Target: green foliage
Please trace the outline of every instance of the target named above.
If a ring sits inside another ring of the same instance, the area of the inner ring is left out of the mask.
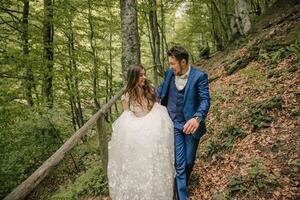
[[[296,117],[300,116],[300,109],[298,108],[294,108],[291,112],[291,116]]]
[[[83,173],[76,179],[74,183],[69,183],[68,185],[64,186],[63,186],[50,197],[49,200],[61,200],[59,199],[69,200],[80,199],[81,197],[88,196],[98,196],[107,195],[108,193],[108,186],[104,176],[103,173],[100,162],[96,162],[95,161],[94,166],[90,167],[87,171]]]
[[[30,175],[53,153],[61,146],[61,139],[64,139],[71,131],[71,123],[62,110],[56,109],[49,110],[41,107],[31,108],[23,105],[23,106],[15,102],[11,102],[10,104],[6,104],[5,107],[0,107],[1,113],[1,121],[0,125],[1,129],[0,134],[1,139],[0,144],[0,154],[1,158],[0,167],[0,196],[3,197],[12,189],[23,181]],[[61,134],[63,131],[66,135]]]
[[[236,140],[236,139],[240,138],[244,138],[246,135],[245,131],[242,128],[234,126],[230,126],[228,127],[222,131],[221,135],[223,139],[223,145],[226,149],[231,148]]]
[[[275,50],[271,50],[269,51],[264,49],[260,49],[259,54],[259,59],[261,59],[266,60],[266,61],[271,63],[272,64],[276,63],[281,59],[287,55],[287,51],[286,53],[285,48],[280,48]]]
[[[250,60],[249,58],[244,58],[246,59],[241,59],[237,61],[233,64],[225,67],[225,70],[227,75],[231,75],[240,70],[241,69],[245,68],[248,64],[249,64]]]
[[[199,176],[197,174],[193,173],[192,173],[189,179],[189,186],[192,187],[196,187],[198,185],[199,181]]]
[[[221,193],[219,193],[214,196],[214,200],[229,200],[233,198],[237,198],[238,196],[247,193],[250,199],[252,196],[252,198],[261,193],[265,195],[268,195],[274,188],[278,186],[278,183],[275,177],[270,173],[264,169],[262,165],[257,159],[253,159],[251,162],[251,167],[248,171],[247,175],[243,176],[232,176],[228,177],[228,184],[225,190]]]
[[[295,42],[289,45],[285,45],[271,46],[267,47],[264,49],[260,49],[258,58],[266,61],[271,64],[273,64],[278,63],[281,59],[286,57],[290,55],[295,55],[297,60],[299,60],[300,58],[300,39],[296,39]]]
[[[54,18],[52,22],[54,27],[54,67],[52,77],[53,81],[54,108],[50,109],[40,106],[43,98],[40,92],[42,88],[44,69],[43,53],[44,48],[41,19],[43,19],[43,1],[30,1],[30,7],[28,31],[29,47],[29,55],[23,56],[23,43],[21,34],[23,3],[19,1],[3,1],[2,8],[7,8],[0,15],[3,22],[1,31],[0,50],[1,55],[0,60],[0,113],[0,158],[0,198],[4,197],[8,192],[24,180],[48,158],[74,131],[71,117],[70,98],[78,97],[84,112],[84,119],[88,118],[94,111],[93,100],[92,74],[97,73],[97,97],[101,104],[122,87],[120,60],[121,39],[119,9],[118,1],[91,1],[93,33],[87,20],[88,16],[88,1],[72,0],[60,0],[53,2]],[[210,7],[211,1],[207,0],[199,1],[188,1],[186,12],[180,17],[176,17],[175,14],[179,6],[186,2],[182,0],[168,1],[164,0],[157,3],[160,28],[164,33],[165,47],[173,42],[180,43],[188,49],[191,54],[191,58],[197,60],[199,53],[206,54],[208,50],[215,51],[217,42],[213,35],[212,28],[215,28],[215,35],[221,39],[221,45],[226,45],[227,40],[226,31],[222,28],[216,12],[212,13]],[[102,182],[102,170],[97,166],[101,165],[96,162],[97,167],[89,167],[94,165],[98,157],[97,140],[93,140],[96,131],[91,131],[88,137],[92,138],[92,143],[76,146],[73,150],[79,158],[77,162],[80,170],[89,168],[86,173],[82,174],[75,182],[61,188],[52,198],[60,199],[75,199],[85,195],[98,195],[107,192],[106,182]],[[218,152],[232,147],[237,138],[243,138],[245,133],[239,126],[225,128],[214,141],[207,146],[206,157],[211,157]],[[222,88],[213,97],[214,105],[211,110],[219,119],[228,117],[234,110],[227,111],[223,115],[218,105],[230,99],[235,93],[235,87],[230,86],[226,89]],[[299,57],[299,41],[282,50],[266,50],[266,56],[262,52],[261,57],[273,62],[287,55],[287,52],[295,54]],[[152,64],[147,31],[147,20],[138,20],[140,26],[139,31],[143,36],[141,40],[143,63]],[[24,80],[28,78],[26,73],[29,66],[33,76],[31,92],[33,98],[34,106],[30,109],[26,103]],[[228,13],[234,13],[233,1],[216,1],[221,10],[221,20],[227,21]],[[90,35],[93,35],[93,43],[95,48],[97,65],[97,72],[92,70],[94,63],[92,51],[89,40]],[[108,77],[112,79],[111,90],[106,93]],[[148,9],[139,8],[139,18]],[[244,43],[242,36],[237,43],[239,45]],[[117,117],[118,113],[113,113],[112,122]],[[238,67],[244,66],[243,62],[238,62]],[[112,74],[106,75],[110,66]],[[297,115],[299,110],[295,110],[293,115]],[[158,9],[162,6],[164,14]],[[212,24],[212,16],[216,22]],[[64,174],[63,170],[56,173]],[[152,68],[148,67],[150,74]],[[111,127],[107,126],[109,133]],[[224,4],[228,3],[227,9]],[[255,114],[260,115],[261,111]]]
[[[300,39],[297,39],[294,44],[292,44],[286,48],[289,52],[295,54],[299,62],[300,58]]]
[[[242,69],[244,69],[252,60],[256,60],[257,59],[259,55],[256,48],[254,48],[250,50],[250,55],[242,58],[236,61],[232,64],[227,66],[225,66],[225,70],[227,75],[231,75]]]
[[[201,58],[208,59],[209,57],[210,51],[209,46],[200,46],[198,47],[199,51],[199,58]]]
[[[224,114],[221,109],[219,109],[222,103],[229,100],[231,97],[235,95],[235,89],[234,85],[230,85],[228,86],[219,86],[211,95],[211,99],[212,105],[210,109],[210,113],[214,113],[212,114],[217,117],[218,120],[220,120],[225,116],[221,115]],[[226,115],[225,117],[227,117]]]
[[[300,168],[300,159],[295,159],[291,161],[290,165],[291,165],[293,169],[292,170],[296,172],[299,172]]]
[[[270,53],[270,57],[271,63],[275,63],[279,61],[278,60],[282,59],[282,58],[287,56],[287,52],[285,48],[281,48],[276,51]]]
[[[256,105],[254,105],[250,111],[250,115],[251,117],[250,122],[253,126],[253,129],[254,131],[260,129],[260,128],[269,127],[273,119],[273,118],[269,113],[270,110],[281,110],[283,101],[281,96],[276,96],[271,99],[264,101]]]
[[[181,5],[181,12],[185,7],[185,11],[179,15],[172,16],[172,21],[175,21],[169,24],[174,24],[174,27],[171,28],[169,43],[178,43],[186,47],[190,53],[191,59],[195,59],[194,61],[198,60],[203,56],[207,57],[210,51],[215,51],[215,48],[211,32],[211,23],[209,23],[210,17],[210,12],[209,7],[205,1],[191,1],[182,3],[177,7],[178,11]],[[181,30],[176,32],[176,34],[172,34],[174,28],[177,30]]]
[[[219,193],[217,193],[213,195],[213,199],[216,200],[229,200],[229,197],[228,199],[227,194]]]
[[[5,9],[0,15],[3,22],[0,33],[0,113],[0,158],[0,199],[34,172],[45,160],[51,156],[74,131],[74,125],[72,121],[72,114],[78,111],[71,110],[70,99],[77,98],[77,104],[81,103],[84,121],[94,112],[93,101],[93,91],[91,74],[97,73],[97,97],[101,104],[121,88],[123,84],[120,79],[121,69],[120,58],[120,23],[118,2],[105,0],[101,1],[58,0],[53,3],[54,18],[52,22],[54,27],[54,61],[54,67],[51,75],[54,101],[54,108],[49,109],[41,105],[43,97],[42,90],[44,75],[44,65],[43,56],[44,52],[43,33],[43,1],[30,1],[28,25],[28,42],[29,54],[24,56],[23,46],[24,42],[21,37],[23,1],[3,1]],[[88,2],[91,3],[93,22],[93,32],[95,48],[97,55],[97,72],[92,71],[93,62],[89,40],[91,32],[87,17]],[[98,154],[96,149],[79,145],[72,153],[76,152],[80,158],[77,162],[80,171],[88,161],[82,158],[88,154]],[[29,68],[34,79],[31,83],[30,94],[33,100],[33,107],[28,106],[26,99],[26,83]],[[110,86],[106,86],[108,78],[112,78]],[[62,174],[66,173],[66,165],[64,169],[57,172]],[[111,66],[111,74],[107,75],[107,71]],[[66,164],[64,159],[60,164]]]
[[[239,72],[241,76],[249,86],[250,86],[254,89],[258,90],[260,92],[264,92],[267,87],[271,85],[266,82],[265,84],[261,84],[261,82],[267,80],[265,74],[261,72],[260,68],[258,67],[250,66],[252,67],[247,67],[239,71]]]
[[[215,140],[213,141],[212,141],[208,144],[205,146],[205,156],[206,160],[208,158],[212,158],[212,156],[222,150],[225,147],[219,142],[221,141]]]
[[[213,155],[223,150],[230,150],[234,143],[238,138],[242,138],[246,136],[246,132],[241,128],[236,126],[228,126],[223,129],[220,134],[218,134],[217,138],[206,145],[204,157],[207,159],[212,158]]]

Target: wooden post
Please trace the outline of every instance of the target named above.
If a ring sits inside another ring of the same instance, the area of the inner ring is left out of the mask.
[[[108,144],[106,130],[105,121],[105,117],[104,113],[103,113],[96,122],[97,131],[99,136],[99,142],[100,156],[103,169],[106,180],[107,180],[107,174],[108,156]]]

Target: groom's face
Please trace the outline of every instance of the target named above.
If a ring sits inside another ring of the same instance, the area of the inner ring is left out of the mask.
[[[177,57],[171,56],[167,59],[169,59],[169,65],[172,70],[173,70],[174,74],[174,75],[179,76],[183,74],[183,71],[185,71],[186,65],[186,60],[184,59],[180,61],[179,61],[175,58]]]

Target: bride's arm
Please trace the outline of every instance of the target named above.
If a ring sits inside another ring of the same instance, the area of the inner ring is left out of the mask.
[[[129,110],[129,98],[128,94],[124,94],[124,96],[123,94],[121,98],[123,110],[126,111],[124,110]]]
[[[124,99],[122,102],[122,106],[124,111],[127,110],[129,110],[129,106],[128,101],[127,103]]]

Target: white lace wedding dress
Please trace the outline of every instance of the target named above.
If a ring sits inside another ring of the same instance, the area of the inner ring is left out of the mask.
[[[144,109],[136,103],[131,103],[130,110],[125,110],[117,120],[112,125],[113,130],[111,140],[109,143],[109,154],[108,169],[109,189],[110,197],[114,200],[173,200],[173,183],[175,175],[174,168],[174,146],[173,125],[171,120],[165,107],[155,103],[150,112]],[[122,96],[127,100],[126,97]]]

